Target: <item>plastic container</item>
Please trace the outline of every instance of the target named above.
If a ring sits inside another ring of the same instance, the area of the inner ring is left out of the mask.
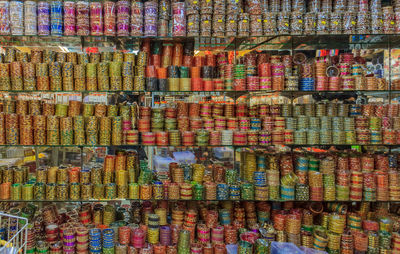
[[[300,250],[297,246],[292,243],[282,242],[272,242],[271,245],[271,249],[270,253],[273,254],[289,254],[287,253],[294,254],[303,254],[304,252]]]
[[[195,155],[191,152],[187,151],[184,151],[180,152],[175,152],[173,153],[173,157],[174,157],[176,162],[179,163],[193,164],[196,163]]]
[[[328,253],[324,251],[320,251],[315,249],[304,247],[305,246],[300,246],[300,248],[304,253],[305,254],[326,254]]]

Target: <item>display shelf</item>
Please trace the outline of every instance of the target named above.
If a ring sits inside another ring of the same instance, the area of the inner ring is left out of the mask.
[[[76,90],[72,91],[58,90],[0,90],[0,92],[9,93],[151,93],[168,94],[172,95],[181,93],[184,94],[192,93],[195,94],[220,93],[243,94],[267,94],[278,93],[282,95],[289,95],[300,96],[312,94],[346,94],[361,93],[365,94],[380,93],[400,93],[400,90],[338,90],[332,91],[328,90],[318,91],[320,90],[306,91],[300,91],[278,90],[255,90],[239,91],[225,90],[203,91],[164,91],[142,90],[86,90],[82,91]]]
[[[150,92],[152,91],[136,90],[90,90],[80,91],[76,90],[72,91],[58,90],[0,90],[0,92],[7,93],[145,93]]]
[[[0,202],[14,202],[18,203],[33,202],[37,203],[52,202],[116,202],[121,201],[140,202],[144,202],[148,201],[153,202],[161,201],[178,202],[188,202],[192,201],[201,202],[216,202],[233,201],[242,202],[240,201],[261,202],[271,202],[284,203],[288,202],[305,203],[339,203],[337,202],[344,203],[359,203],[363,202],[368,203],[381,203],[400,202],[400,200],[377,201],[363,200],[357,200],[359,201],[351,200],[331,200],[327,201],[323,200],[324,201],[304,200],[268,200],[246,199],[123,199],[125,198],[120,199],[116,198],[117,199],[86,199],[72,200],[68,199],[64,200],[3,200],[0,199]]]
[[[374,147],[400,147],[400,144],[290,144],[280,145],[282,144],[270,145],[203,145],[205,146],[199,145],[186,146],[180,145],[182,146],[166,145],[146,145],[142,144],[134,145],[11,145],[5,144],[7,145],[0,145],[0,147],[27,147],[38,148],[42,147],[47,148],[52,148],[61,147],[59,148],[68,147],[91,148],[103,147],[122,148],[130,149],[133,148],[146,147],[169,148],[193,149],[200,148],[230,147],[233,148],[274,148],[279,147],[300,148],[305,147],[303,148],[314,147],[345,147],[354,146],[369,147],[367,146]]]
[[[302,34],[298,35],[284,34],[271,34],[267,35],[242,37],[235,37],[223,36],[219,37],[207,36],[187,36],[183,37],[169,36],[94,36],[90,35],[84,36],[54,36],[22,35],[0,35],[0,43],[3,47],[26,46],[40,46],[55,47],[59,46],[80,47],[82,48],[95,46],[100,47],[113,47],[129,49],[135,49],[145,40],[169,42],[194,42],[197,49],[218,48],[222,48],[226,50],[249,50],[257,48],[273,50],[289,50],[292,48],[296,50],[304,49],[311,50],[327,48],[350,49],[358,46],[359,47],[371,49],[386,48],[390,47],[394,48],[400,46],[400,34],[314,34],[308,35]]]
[[[197,96],[226,96],[235,99],[235,100],[243,96],[249,97],[250,96],[275,96],[273,97],[282,96],[292,99],[304,96],[321,95],[360,95],[383,98],[394,98],[400,96],[400,90],[360,90],[338,91],[265,91],[261,90],[255,91],[154,91],[140,90],[142,91],[134,90],[118,90],[80,91],[43,90],[39,91],[37,90],[33,91],[17,90],[8,90],[3,92],[3,96],[12,95],[50,95],[55,94],[70,95],[80,94],[84,96],[91,95],[121,95],[125,94],[130,95],[165,96],[180,96],[184,97]]]

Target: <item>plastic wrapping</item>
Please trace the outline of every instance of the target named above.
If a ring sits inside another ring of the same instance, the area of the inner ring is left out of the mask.
[[[156,91],[160,90],[158,88],[158,82],[157,78],[148,77],[150,78],[146,78],[146,91]]]
[[[205,0],[203,1],[199,1],[200,3],[200,14],[213,14],[213,1],[209,0]]]
[[[183,2],[177,2],[172,4],[172,12],[173,30],[172,32],[173,36],[186,36],[186,22],[185,3]]]
[[[305,13],[306,11],[306,0],[293,0],[294,1],[292,3],[293,7],[292,11],[294,12],[298,12]]]
[[[117,36],[127,36],[129,35],[130,15],[130,2],[125,0],[121,0],[116,3],[117,16]]]
[[[239,13],[238,28],[238,36],[241,37],[245,37],[249,36],[250,30],[250,18],[248,13],[241,13],[240,15]]]
[[[101,2],[91,2],[90,5],[90,25],[91,35],[98,36],[104,35],[103,34],[103,7]],[[106,15],[110,13],[105,8],[104,12]],[[110,1],[106,1],[108,2],[105,2],[105,6],[110,3]],[[104,20],[109,20],[105,16]]]
[[[230,14],[229,16],[228,14],[226,18],[225,33],[226,31],[225,35],[228,36],[236,36],[237,34],[237,26],[238,22],[237,21],[238,17],[237,14]]]
[[[24,25],[25,31],[25,35],[36,35],[37,33],[37,3],[34,1],[25,1],[24,4],[24,14],[25,20]]]
[[[352,34],[356,33],[357,16],[356,13],[351,12],[346,12],[343,17],[343,33],[346,34]]]
[[[265,35],[275,35],[277,31],[277,17],[276,13],[270,12],[266,12],[265,14],[264,12],[263,23],[263,30]]]
[[[317,26],[316,28],[317,34],[328,34],[329,32],[330,16],[328,12],[320,12],[322,13],[318,13],[317,18]]]
[[[72,36],[76,34],[76,3],[73,1],[64,1],[64,35],[68,36]]]
[[[382,13],[371,13],[371,33],[374,34],[382,34],[383,32],[383,26]],[[398,24],[400,22],[399,20]],[[396,17],[397,19],[397,14]]]
[[[195,0],[188,0],[184,1],[186,2],[186,9],[187,15],[199,14],[200,9],[200,5],[199,2],[201,1]]]
[[[368,0],[360,0],[359,3],[359,10],[358,10],[360,13],[364,13],[369,11],[369,9]]]
[[[214,15],[213,18],[213,33],[212,35],[216,37],[220,36],[224,36],[225,30],[225,15]]]
[[[311,12],[316,13],[320,12],[321,8],[321,1],[319,0],[309,0],[308,3],[308,12]]]
[[[158,81],[158,85],[159,91],[168,91],[168,79],[159,79]]]
[[[281,0],[281,7],[280,11],[283,12],[290,12],[292,11],[292,7],[291,0]]]
[[[263,24],[262,15],[251,15],[250,18],[250,35],[253,36],[262,36],[263,34]]]
[[[169,20],[170,18],[171,9],[171,5],[170,0],[160,0],[158,5],[159,9],[158,18],[162,20]],[[180,4],[184,6],[185,6],[185,2],[181,2]],[[172,15],[174,14],[172,11]],[[172,5],[175,4],[174,2]]]
[[[249,14],[252,15],[261,15],[263,10],[262,7],[262,0],[249,0],[251,1],[247,1],[248,9]]]
[[[378,13],[382,12],[382,7],[381,0],[371,0],[370,3],[370,7],[371,13]]]
[[[130,35],[133,36],[142,36],[143,34],[143,3],[138,1],[132,1],[131,6],[131,18],[130,23],[131,21],[130,27],[131,25],[131,31]]]
[[[200,19],[200,35],[202,36],[209,37],[211,36],[212,24],[212,15],[210,14],[202,14]]]
[[[288,253],[293,254],[303,254],[303,253],[297,246],[292,243],[286,242],[274,242],[274,240],[271,244],[270,251],[271,254],[284,254]]]
[[[370,17],[369,13],[361,12],[359,12],[357,16],[357,32],[360,34],[369,34],[370,32]]]
[[[343,28],[342,21],[342,14],[339,12],[333,12],[335,13],[331,13],[330,20],[330,30],[332,34],[341,34],[342,32],[342,26]]]
[[[0,1],[0,13],[2,13],[2,15],[0,17],[0,35],[9,35],[10,33],[10,13],[9,2],[7,1]]]
[[[286,13],[282,12],[277,15],[277,29],[279,34],[289,34],[290,32],[290,13]]]
[[[332,0],[321,0],[321,12],[332,12]]]
[[[50,6],[48,2],[44,1],[40,1],[39,3],[38,1],[38,35],[43,35],[41,36],[49,35],[50,33]]]
[[[89,35],[90,32],[89,27],[90,23],[89,22],[89,2],[87,1],[78,1],[76,4],[76,34],[79,36],[85,36]]]
[[[395,30],[395,15],[391,6],[389,6],[383,8],[383,32],[386,34],[393,34]]]
[[[147,36],[157,36],[157,25],[158,7],[158,3],[156,2],[150,1],[144,3],[144,35]]]
[[[359,4],[359,0],[347,0],[347,11],[350,12],[358,12]]]
[[[61,1],[51,1],[50,7],[51,19],[51,35],[54,36],[61,36],[63,33],[63,2]]]
[[[226,4],[227,8],[226,10],[226,14],[234,14],[240,12],[241,9],[242,11],[242,1],[234,0],[226,0]]]
[[[225,15],[226,7],[226,0],[214,0],[214,6],[213,10],[214,10],[213,14],[215,15],[216,14],[221,15]]]
[[[23,21],[24,23],[23,6],[23,2],[21,1],[10,1],[9,5],[10,9],[10,21],[11,35],[23,35],[24,33],[24,28]]]
[[[293,34],[297,35],[302,34],[303,30],[304,23],[303,18],[303,16],[301,12],[295,12],[291,13],[291,24],[290,31],[291,29],[291,34]]]
[[[192,14],[187,16],[187,36],[199,36],[200,32],[200,15],[198,14]]]

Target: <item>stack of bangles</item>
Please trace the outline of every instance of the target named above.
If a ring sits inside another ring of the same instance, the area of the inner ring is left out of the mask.
[[[349,104],[333,103],[265,105],[256,105],[220,103],[188,103],[180,101],[161,108],[140,107],[136,104],[122,105],[89,104],[71,100],[68,104],[53,104],[36,100],[32,101],[21,100],[13,101],[6,100],[3,106],[3,111],[0,115],[0,145],[43,145],[56,146],[60,145],[101,146],[141,145],[146,146],[250,146],[296,145],[400,145],[400,112],[398,104]]]
[[[400,236],[397,232],[400,228],[400,222],[396,214],[377,215],[388,209],[388,204],[363,202],[358,204],[329,203],[325,205],[321,203],[312,204],[289,202],[270,202],[235,201],[208,203],[192,203],[159,201],[155,202],[144,201],[113,205],[102,203],[80,205],[76,203],[61,208],[54,204],[40,208],[35,205],[20,204],[21,209],[15,209],[8,203],[0,203],[2,210],[17,216],[23,215],[28,218],[28,246],[27,253],[66,252],[95,252],[102,249],[108,253],[137,253],[138,249],[142,253],[181,253],[182,249],[189,250],[196,253],[217,253],[222,254],[235,245],[240,249],[244,248],[254,254],[265,254],[277,247],[306,250],[310,248],[317,250],[338,253],[348,253],[350,249],[364,252],[378,250],[387,252],[391,249],[398,251]],[[160,217],[157,213],[160,209],[167,212]],[[399,209],[398,205],[393,204],[393,210]],[[85,217],[80,216],[81,211],[85,211]],[[7,230],[13,230],[5,226]]]
[[[107,155],[103,164],[93,164],[89,167],[73,167],[69,165],[62,165],[58,167],[42,167],[37,170],[34,177],[29,172],[29,168],[24,166],[0,167],[0,200],[24,201],[43,200],[51,201],[56,200],[116,200],[120,199],[143,200],[237,200],[278,201],[282,200],[315,201],[400,201],[400,191],[399,156],[398,152],[386,153],[375,152],[361,153],[353,151],[316,153],[294,152],[296,153],[277,152],[271,153],[271,150],[241,151],[244,162],[239,172],[230,166],[215,164],[207,166],[194,162],[170,163],[165,173],[152,172],[146,161],[139,160],[136,150],[119,151],[116,155]],[[79,214],[86,223],[88,211],[83,209]]]

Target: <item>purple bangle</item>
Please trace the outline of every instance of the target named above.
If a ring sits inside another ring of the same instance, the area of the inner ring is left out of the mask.
[[[64,246],[75,246],[75,242],[69,242],[71,243],[64,242],[64,244],[63,242]]]
[[[75,238],[75,235],[64,235],[63,238],[66,239],[71,239]]]

